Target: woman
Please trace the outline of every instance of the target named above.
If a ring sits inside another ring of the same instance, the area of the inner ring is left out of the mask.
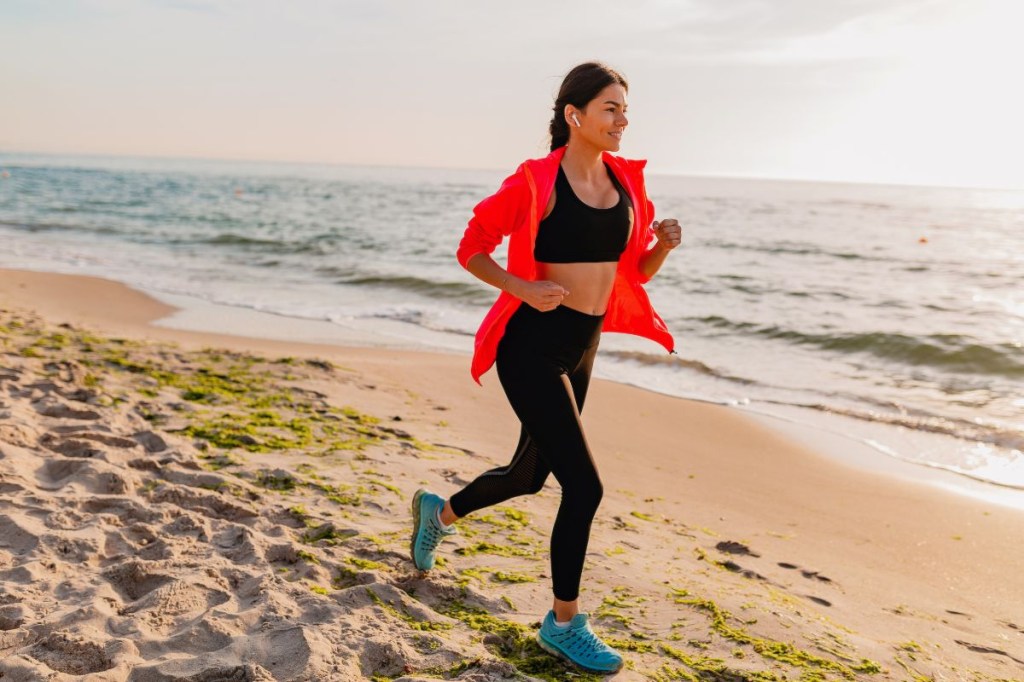
[[[641,287],[659,270],[668,253],[680,243],[681,231],[676,219],[653,221],[653,206],[646,197],[642,172],[645,162],[614,157],[627,124],[627,82],[620,74],[600,63],[584,63],[569,71],[561,86],[550,125],[552,153],[545,158],[525,161],[497,192],[476,206],[456,255],[468,272],[502,291],[477,334],[471,374],[476,381],[496,360],[499,379],[522,426],[519,444],[509,465],[486,471],[447,500],[421,489],[413,499],[412,560],[421,571],[433,568],[435,548],[446,535],[454,534],[454,520],[515,496],[538,492],[551,472],[562,488],[562,498],[552,533],[550,550],[554,601],[537,637],[542,647],[586,669],[610,673],[622,667],[622,657],[595,636],[578,606],[578,592],[592,521],[604,491],[580,421],[601,330],[633,333],[652,339],[674,353],[672,338]],[[510,237],[507,270],[489,256],[505,235]]]

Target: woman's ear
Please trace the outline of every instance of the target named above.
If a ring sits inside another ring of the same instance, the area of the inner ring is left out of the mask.
[[[578,117],[578,112],[576,108],[571,105],[566,105],[564,113],[567,125],[578,127],[580,127],[581,124]]]

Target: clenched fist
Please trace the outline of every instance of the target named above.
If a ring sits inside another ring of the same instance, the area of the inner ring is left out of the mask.
[[[569,293],[563,286],[551,281],[532,281],[516,280],[514,291],[510,286],[509,292],[529,305],[542,312],[550,311],[558,307],[562,301]]]
[[[673,249],[681,243],[681,227],[679,223],[676,219],[670,218],[659,221],[655,221],[653,224],[654,231],[660,246],[667,250]]]

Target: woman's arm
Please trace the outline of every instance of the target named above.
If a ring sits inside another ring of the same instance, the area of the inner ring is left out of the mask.
[[[648,251],[641,255],[638,266],[642,275],[649,279],[653,277],[661,267],[670,252],[681,243],[681,227],[676,219],[669,219],[654,221],[653,228],[657,240]]]
[[[570,292],[553,281],[529,281],[513,275],[499,265],[489,254],[480,252],[470,257],[465,268],[483,282],[507,292],[513,296],[541,311],[549,311],[558,306]]]

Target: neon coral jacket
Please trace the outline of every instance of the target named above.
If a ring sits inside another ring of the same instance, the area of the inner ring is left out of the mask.
[[[457,251],[458,262],[465,268],[472,257],[479,253],[491,254],[505,236],[509,236],[507,271],[513,275],[531,281],[537,278],[537,264],[532,254],[540,220],[551,196],[560,163],[566,149],[563,145],[546,157],[524,161],[514,174],[505,179],[498,191],[476,205]],[[602,327],[602,331],[629,333],[649,338],[674,353],[674,341],[663,320],[654,310],[642,285],[649,280],[639,269],[639,261],[653,238],[654,207],[647,197],[642,173],[647,161],[625,159],[605,152],[604,159],[631,198],[634,209],[634,226],[627,245],[618,262],[616,275]],[[498,345],[509,319],[522,302],[504,290],[486,315],[476,335],[471,371],[474,380],[480,383],[480,377],[494,364]]]

